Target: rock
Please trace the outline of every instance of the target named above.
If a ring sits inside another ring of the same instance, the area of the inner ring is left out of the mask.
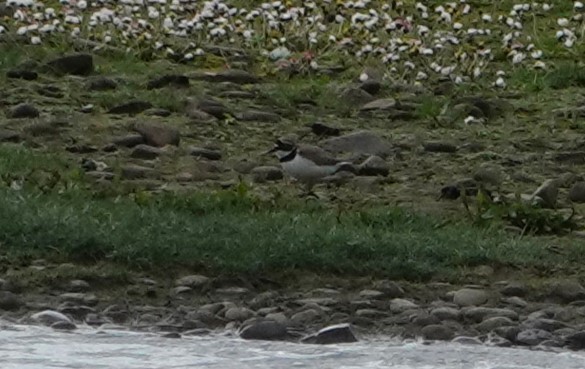
[[[375,95],[379,93],[381,89],[381,84],[379,81],[368,79],[359,85],[359,88],[365,91],[371,95]]]
[[[233,90],[235,91],[224,91],[217,95],[220,97],[228,98],[233,99],[254,99],[257,95],[253,92],[247,91]]]
[[[365,111],[381,111],[390,109],[395,107],[396,105],[396,100],[391,98],[384,98],[382,99],[378,99],[367,103],[360,108],[360,111],[364,112]]]
[[[89,283],[83,280],[71,280],[68,285],[68,289],[73,292],[84,292],[90,289],[90,287]]]
[[[34,136],[42,136],[55,135],[60,134],[62,130],[70,125],[69,121],[59,120],[51,120],[49,121],[43,121],[27,125],[22,129],[28,134]]]
[[[191,119],[198,122],[210,122],[215,121],[218,119],[216,117],[199,109],[195,107],[188,107],[186,110],[186,116]]]
[[[182,338],[181,334],[177,332],[169,332],[164,334],[160,337],[174,339],[178,339]]]
[[[401,313],[407,310],[416,309],[418,308],[418,305],[411,301],[399,298],[395,298],[391,300],[390,301],[390,311],[393,313]]]
[[[166,145],[171,145],[178,146],[181,138],[180,132],[175,128],[160,124],[141,122],[133,124],[133,129],[141,135],[147,145],[158,147],[162,147]]]
[[[170,85],[174,87],[186,88],[190,85],[188,77],[183,75],[169,74],[164,76],[151,79],[147,84],[147,90],[159,89]]]
[[[144,110],[144,114],[148,116],[163,117],[167,117],[171,116],[172,112],[170,110],[161,108],[152,108],[145,111]]]
[[[287,331],[286,326],[278,322],[269,320],[252,323],[251,325],[246,326],[240,331],[239,336],[244,339],[251,340],[284,340],[287,336]]]
[[[386,161],[378,156],[373,155],[368,157],[365,161],[358,166],[358,174],[366,176],[378,176],[376,175],[386,176],[389,174],[390,168]]]
[[[23,303],[18,296],[13,293],[9,291],[0,291],[0,310],[12,311],[17,310],[23,305]]]
[[[227,310],[224,315],[225,319],[229,321],[235,321],[242,322],[253,317],[255,313],[251,310],[247,308],[243,307],[234,307]]]
[[[222,156],[221,152],[215,150],[197,147],[190,147],[189,149],[189,153],[191,156],[200,157],[210,160],[219,160],[223,157]]]
[[[260,166],[252,169],[251,174],[254,182],[259,183],[263,183],[267,181],[275,181],[283,179],[283,173],[281,168],[273,166]]]
[[[313,323],[321,318],[320,312],[315,309],[311,308],[312,309],[307,309],[303,311],[298,312],[292,315],[290,319],[291,324],[299,326],[305,326]]]
[[[63,314],[56,311],[50,310],[45,310],[38,313],[32,314],[31,319],[42,324],[49,325],[49,326],[57,322],[61,322],[72,323],[72,322],[68,317]]]
[[[389,280],[381,280],[373,282],[373,288],[376,290],[382,291],[386,297],[391,298],[396,298],[404,296],[404,291],[399,284],[393,281]]]
[[[488,294],[484,290],[476,289],[464,288],[455,292],[453,296],[453,302],[460,306],[475,306],[485,304],[488,300]]]
[[[499,187],[503,181],[504,176],[500,167],[490,164],[483,164],[474,171],[472,179],[478,183],[489,186]]]
[[[89,54],[72,54],[55,59],[46,63],[46,68],[52,72],[61,75],[67,75],[65,74],[84,76],[90,75],[94,70],[93,56]]]
[[[16,143],[20,142],[23,138],[19,132],[10,130],[2,129],[0,129],[0,142],[9,142]]]
[[[190,106],[186,109],[190,110],[195,108],[208,114],[218,119],[223,119],[232,114],[231,110],[225,106],[220,102],[214,99],[210,98],[202,98],[194,106]]]
[[[67,331],[74,330],[77,328],[75,324],[71,322],[63,321],[59,321],[50,325],[51,328],[57,330],[65,330]]]
[[[135,115],[153,107],[152,103],[144,100],[133,100],[128,102],[117,105],[108,110],[108,114],[122,115],[123,114],[131,115]]]
[[[460,336],[459,336],[454,338],[451,342],[466,345],[481,345],[483,344],[481,340],[478,338],[474,337]]]
[[[381,299],[385,296],[384,292],[373,290],[365,289],[367,290],[361,290],[358,295],[362,298],[367,299],[371,299],[375,300],[377,299]]]
[[[460,318],[461,313],[458,309],[450,307],[437,307],[439,308],[432,309],[430,313],[432,315],[438,318],[438,319],[442,321],[447,320],[458,321]]]
[[[512,297],[502,299],[502,302],[518,307],[523,308],[527,306],[528,306],[528,304],[525,300],[521,298],[516,296],[512,296]]]
[[[341,103],[350,107],[355,107],[362,106],[376,99],[373,96],[364,90],[360,88],[352,87],[341,90],[340,97]]]
[[[338,325],[330,326],[323,329],[312,335],[304,337],[301,341],[302,343],[317,344],[328,344],[351,343],[358,341],[353,332],[349,324],[340,324]]]
[[[328,139],[324,141],[321,146],[327,151],[337,154],[341,153],[366,154],[379,156],[383,158],[387,157],[392,151],[392,146],[388,141],[372,131],[359,131],[341,136]]]
[[[124,136],[113,139],[112,143],[117,146],[131,148],[144,143],[145,141],[144,137],[142,135],[136,134],[132,134]]]
[[[340,129],[335,127],[331,127],[321,123],[316,122],[310,125],[311,130],[315,135],[320,136],[337,136],[339,135],[341,131]]]
[[[581,350],[585,349],[585,331],[581,331],[574,333],[570,334],[565,337],[565,343],[569,349],[576,350]]]
[[[518,314],[514,310],[508,309],[499,308],[477,307],[467,307],[462,310],[462,313],[465,319],[475,322],[480,322],[488,318],[493,317],[506,317],[513,320],[517,320],[519,318]]]
[[[570,201],[577,203],[585,203],[585,182],[581,181],[576,183],[571,187],[571,188],[568,196]]]
[[[423,143],[423,147],[425,151],[429,152],[446,153],[455,153],[458,149],[456,148],[458,147],[453,144],[447,142],[439,141],[431,141]]]
[[[157,172],[151,168],[138,165],[129,164],[125,165],[121,169],[121,178],[131,180],[137,179],[141,179],[153,177],[157,177]]]
[[[180,278],[175,281],[175,285],[188,287],[196,289],[200,289],[207,286],[209,284],[210,280],[209,278],[201,275],[189,275]]]
[[[152,160],[164,154],[164,152],[162,149],[148,145],[140,144],[135,147],[130,156],[133,158],[148,160]]]
[[[494,333],[508,340],[509,341],[513,342],[515,341],[518,334],[521,330],[518,326],[512,325],[514,326],[503,326],[495,328],[493,332]]]
[[[530,329],[519,332],[516,338],[516,342],[523,345],[531,346],[535,346],[546,340],[552,339],[553,337],[551,333],[543,330],[535,329]]]
[[[81,293],[77,292],[71,292],[69,293],[64,293],[59,296],[61,300],[66,301],[72,302],[77,304],[81,304],[91,306],[97,305],[98,301],[97,297],[92,294]]]
[[[34,105],[26,103],[22,103],[10,109],[7,113],[7,118],[15,119],[24,118],[36,118],[40,116],[40,111]]]
[[[551,319],[542,318],[530,319],[530,318],[523,321],[520,326],[524,329],[536,329],[551,332],[565,328],[569,328],[567,324],[557,320]]]
[[[80,143],[81,144],[66,145],[65,150],[71,153],[80,154],[85,154],[92,153],[98,151],[97,147],[86,144]]]
[[[288,326],[289,320],[284,313],[281,312],[273,313],[266,314],[265,319],[274,321],[286,326]]]
[[[580,165],[585,164],[585,151],[571,151],[567,152],[558,152],[553,155],[553,160],[562,163],[566,163],[576,165]]]
[[[454,334],[453,330],[449,327],[439,324],[433,324],[423,327],[421,330],[421,334],[424,339],[429,340],[445,341],[453,339]]]
[[[189,76],[191,79],[204,81],[221,83],[222,82],[229,82],[239,84],[254,84],[260,82],[260,78],[245,71],[236,69],[229,69],[224,71],[216,72],[210,72],[196,73]]]
[[[511,326],[515,323],[510,319],[506,317],[500,317],[496,316],[496,317],[487,318],[475,327],[481,332],[488,332],[500,327],[507,326]]]
[[[523,283],[514,281],[507,284],[500,291],[501,294],[505,296],[515,296],[522,297],[526,295],[528,291],[526,285]]]
[[[29,81],[36,80],[38,77],[38,73],[33,71],[26,70],[14,69],[15,70],[10,70],[6,73],[6,77],[10,79],[21,79]]]
[[[552,179],[548,179],[538,188],[535,191],[531,196],[531,198],[537,197],[541,199],[543,205],[550,208],[554,208],[556,205],[558,194],[559,185],[557,181]]]
[[[578,281],[574,280],[565,280],[552,283],[549,288],[550,292],[549,293],[550,296],[559,298],[563,302],[568,303],[579,300],[585,300],[585,289]]]
[[[281,118],[278,114],[266,111],[248,110],[243,112],[234,114],[236,119],[242,121],[254,121],[268,123],[275,123],[280,122]]]
[[[113,90],[117,88],[118,84],[113,79],[102,76],[97,76],[97,77],[89,79],[85,86],[88,91],[104,91]]]

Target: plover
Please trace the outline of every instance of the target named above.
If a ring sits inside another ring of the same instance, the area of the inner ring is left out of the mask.
[[[356,169],[352,163],[334,158],[324,150],[319,147],[311,145],[303,144],[298,145],[291,140],[283,139],[278,139],[272,149],[266,152],[266,154],[275,153],[278,158],[285,173],[290,176],[305,184],[308,192],[311,193],[313,186],[326,177],[341,171],[348,171],[356,174]]]

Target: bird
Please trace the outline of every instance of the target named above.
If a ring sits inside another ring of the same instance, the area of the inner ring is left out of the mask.
[[[343,161],[335,158],[318,146],[303,144],[298,145],[292,140],[280,138],[276,140],[275,146],[264,154],[274,153],[279,160],[283,170],[289,176],[305,184],[308,194],[313,194],[312,189],[317,183],[325,177],[335,174],[341,171],[346,171],[356,174],[356,169],[352,163],[347,161]]]

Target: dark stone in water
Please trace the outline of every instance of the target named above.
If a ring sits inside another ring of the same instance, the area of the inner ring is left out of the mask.
[[[351,329],[350,324],[340,324],[338,325],[330,326],[323,329],[314,334],[304,337],[301,341],[302,343],[321,344],[351,343],[358,341]]]
[[[240,337],[244,339],[253,340],[280,340],[285,339],[287,335],[287,329],[283,324],[273,321],[266,320],[268,321],[263,321],[257,322],[243,328],[240,333]]]

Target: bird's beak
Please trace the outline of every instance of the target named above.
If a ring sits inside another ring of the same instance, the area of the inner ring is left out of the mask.
[[[269,150],[262,153],[262,155],[266,155],[276,152],[278,148],[279,147],[275,146],[273,148]]]

